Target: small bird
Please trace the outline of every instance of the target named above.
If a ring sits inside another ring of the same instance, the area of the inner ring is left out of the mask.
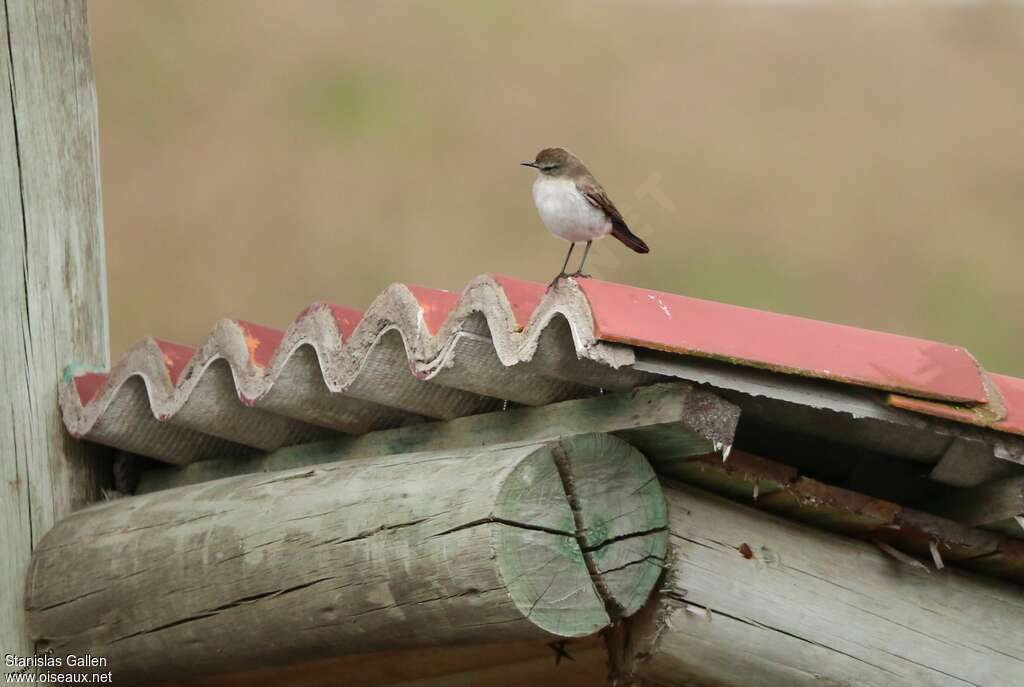
[[[542,149],[533,161],[520,163],[539,171],[533,186],[533,199],[543,223],[555,236],[570,241],[570,247],[560,272],[549,285],[549,289],[564,277],[588,277],[583,270],[592,242],[610,233],[628,247],[638,253],[649,253],[649,248],[643,240],[631,232],[622,216],[603,188],[579,159],[563,148],[555,147]],[[576,243],[585,241],[587,245],[577,272],[567,275],[566,270]]]

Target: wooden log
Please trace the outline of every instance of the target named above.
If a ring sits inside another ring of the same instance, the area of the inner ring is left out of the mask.
[[[423,453],[348,461],[266,475],[243,476],[95,505],[60,522],[35,551],[28,583],[27,613],[33,636],[57,655],[92,653],[107,658],[117,684],[143,684],[365,652],[449,644],[586,637],[634,613],[644,604],[660,575],[667,550],[666,513],[657,478],[642,455],[622,440],[605,435],[583,435],[562,441],[505,448]]]
[[[1024,547],[1020,542],[966,526],[959,522],[801,476],[795,468],[736,449],[725,463],[716,456],[703,456],[661,467],[662,474],[759,508],[822,528],[889,545],[904,553],[930,560],[934,558],[1015,582],[1024,583]]]
[[[326,462],[380,455],[491,446],[497,444],[569,437],[594,432],[613,433],[636,446],[657,465],[711,452],[732,445],[739,416],[738,408],[714,395],[686,383],[669,383],[648,386],[631,391],[563,402],[535,408],[523,408],[458,418],[444,422],[425,423],[286,448],[267,454],[258,454],[242,459],[197,461],[184,466],[160,466],[144,471],[136,491],[141,494],[236,475],[286,469]]]
[[[657,599],[631,622],[634,639],[629,651],[634,675],[654,685],[693,685],[785,687],[848,685],[871,687],[981,685],[997,687],[1020,685],[1024,670],[1024,596],[1018,586],[947,569],[934,573],[901,564],[867,543],[833,535],[736,504],[677,483],[664,484],[670,510],[671,566]]]
[[[4,485],[0,506],[0,645],[5,653],[26,657],[33,651],[23,620],[24,578],[32,548],[54,522],[72,510],[98,498],[102,481],[97,457],[105,450],[68,439],[57,406],[57,389],[64,367],[77,360],[105,367],[109,364],[103,237],[100,200],[96,95],[89,53],[85,0],[7,0],[0,14],[0,314],[0,387],[4,410],[0,415],[0,484]]]

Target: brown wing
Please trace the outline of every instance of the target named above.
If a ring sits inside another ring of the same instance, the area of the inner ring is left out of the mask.
[[[613,224],[613,226],[620,225],[628,229],[624,219],[601,185],[592,177],[588,175],[582,179],[576,181],[577,188],[592,205],[603,211]]]
[[[633,250],[639,253],[649,253],[649,248],[643,240],[631,232],[623,217],[600,184],[592,176],[588,176],[577,181],[577,188],[592,205],[604,212],[612,224],[612,235]]]

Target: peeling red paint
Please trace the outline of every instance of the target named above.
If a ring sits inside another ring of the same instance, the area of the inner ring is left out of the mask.
[[[443,325],[448,316],[460,300],[458,294],[452,292],[413,285],[406,285],[406,288],[410,291],[419,304],[428,330],[431,334],[436,334]]]
[[[899,392],[927,398],[981,404],[988,401],[977,362],[962,348],[918,339],[626,286],[592,279],[582,279],[577,282],[590,303],[599,339],[672,352],[696,355],[789,373]]]
[[[350,338],[356,327],[362,319],[363,312],[355,309],[328,303],[326,305],[330,310],[334,318],[339,330],[342,334],[344,340]]]
[[[249,360],[250,364],[263,368],[267,366],[284,335],[283,331],[240,320],[235,321],[243,332],[249,352]]]
[[[159,339],[153,339],[163,354],[163,358],[166,369],[172,385],[177,385],[181,376],[195,352],[194,348]]]

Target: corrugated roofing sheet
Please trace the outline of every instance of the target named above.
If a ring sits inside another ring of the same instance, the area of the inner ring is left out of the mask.
[[[635,348],[663,351],[890,392],[889,403],[908,410],[1024,436],[1024,380],[986,373],[966,350],[955,346],[755,310],[590,279],[565,281],[546,294],[544,285],[487,274],[473,280],[461,294],[402,284],[390,286],[363,312],[322,302],[306,308],[285,331],[237,320],[222,320],[198,350],[152,338],[139,343],[106,374],[84,373],[72,376],[61,390],[65,422],[71,434],[170,462],[229,456],[251,447],[268,450],[337,432],[358,433],[434,418],[448,418],[496,409],[504,402],[538,405],[594,393],[599,389],[626,389],[656,380],[657,376],[632,369]]]

